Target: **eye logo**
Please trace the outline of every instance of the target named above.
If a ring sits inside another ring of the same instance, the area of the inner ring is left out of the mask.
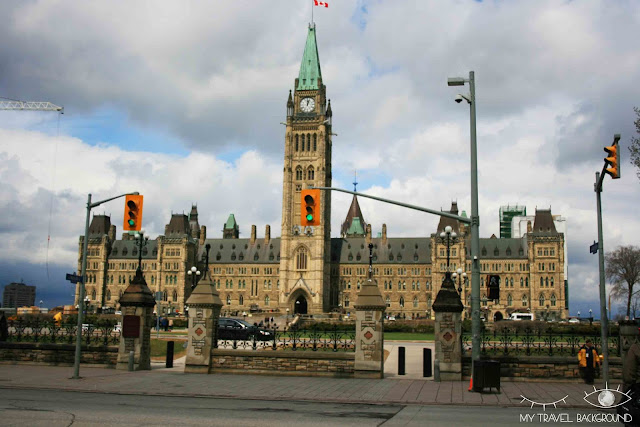
[[[632,398],[629,392],[625,393],[620,391],[620,385],[615,389],[608,389],[608,385],[605,383],[605,389],[598,389],[594,386],[594,391],[589,393],[585,392],[584,400],[593,406],[604,409],[614,408],[624,404],[631,400]],[[597,403],[589,401],[589,399],[592,395],[596,395]],[[616,403],[615,404],[616,398],[615,394],[621,394],[620,402]]]
[[[541,406],[543,407],[543,411],[546,411],[546,407],[548,406],[552,406],[557,409],[557,404],[561,402],[566,403],[566,398],[570,395],[567,395],[561,399],[557,400],[558,401],[550,402],[546,403],[536,402],[530,399],[529,399],[522,395],[519,396],[523,399],[520,403],[526,402],[524,401],[531,402],[531,406],[529,407],[533,408],[536,405]]]

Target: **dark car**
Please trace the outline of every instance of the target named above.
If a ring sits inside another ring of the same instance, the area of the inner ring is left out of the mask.
[[[255,340],[260,341],[265,341],[272,340],[272,332],[260,327],[258,327],[242,319],[224,318],[219,318],[218,329],[218,338],[225,340],[252,340],[255,336]]]

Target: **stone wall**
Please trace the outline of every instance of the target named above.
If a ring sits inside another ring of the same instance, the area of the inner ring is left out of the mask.
[[[264,351],[214,349],[211,354],[211,364],[210,373],[258,374],[302,376],[354,377],[355,353],[315,352],[281,351],[264,350]]]
[[[28,343],[1,342],[0,345],[0,364],[38,364],[71,366],[74,364],[75,354],[75,344]],[[118,347],[108,347],[82,346],[81,359],[81,363],[105,367],[115,367],[117,359]]]
[[[562,380],[582,380],[579,369],[577,356],[572,357],[558,356],[498,356],[486,358],[487,359],[500,361],[501,380],[521,381],[535,379]],[[622,380],[622,360],[618,357],[609,357],[609,378],[612,380]],[[462,357],[463,369],[463,379],[469,379],[471,375],[471,357]]]

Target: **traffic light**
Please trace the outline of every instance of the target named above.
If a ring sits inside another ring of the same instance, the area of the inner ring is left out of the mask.
[[[301,191],[301,226],[316,226],[320,224],[320,189],[307,189]]]
[[[140,231],[142,223],[143,201],[143,195],[127,195],[125,201],[125,206],[123,226],[123,231]]]
[[[620,157],[618,139],[615,139],[613,146],[605,146],[604,149],[608,156],[604,159],[606,164],[605,168],[605,172],[610,175],[614,179],[620,178]]]

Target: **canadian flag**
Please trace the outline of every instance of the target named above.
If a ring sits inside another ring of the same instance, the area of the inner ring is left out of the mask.
[[[323,6],[327,8],[329,7],[328,2],[324,2],[316,0],[314,0],[315,7],[316,6]]]

